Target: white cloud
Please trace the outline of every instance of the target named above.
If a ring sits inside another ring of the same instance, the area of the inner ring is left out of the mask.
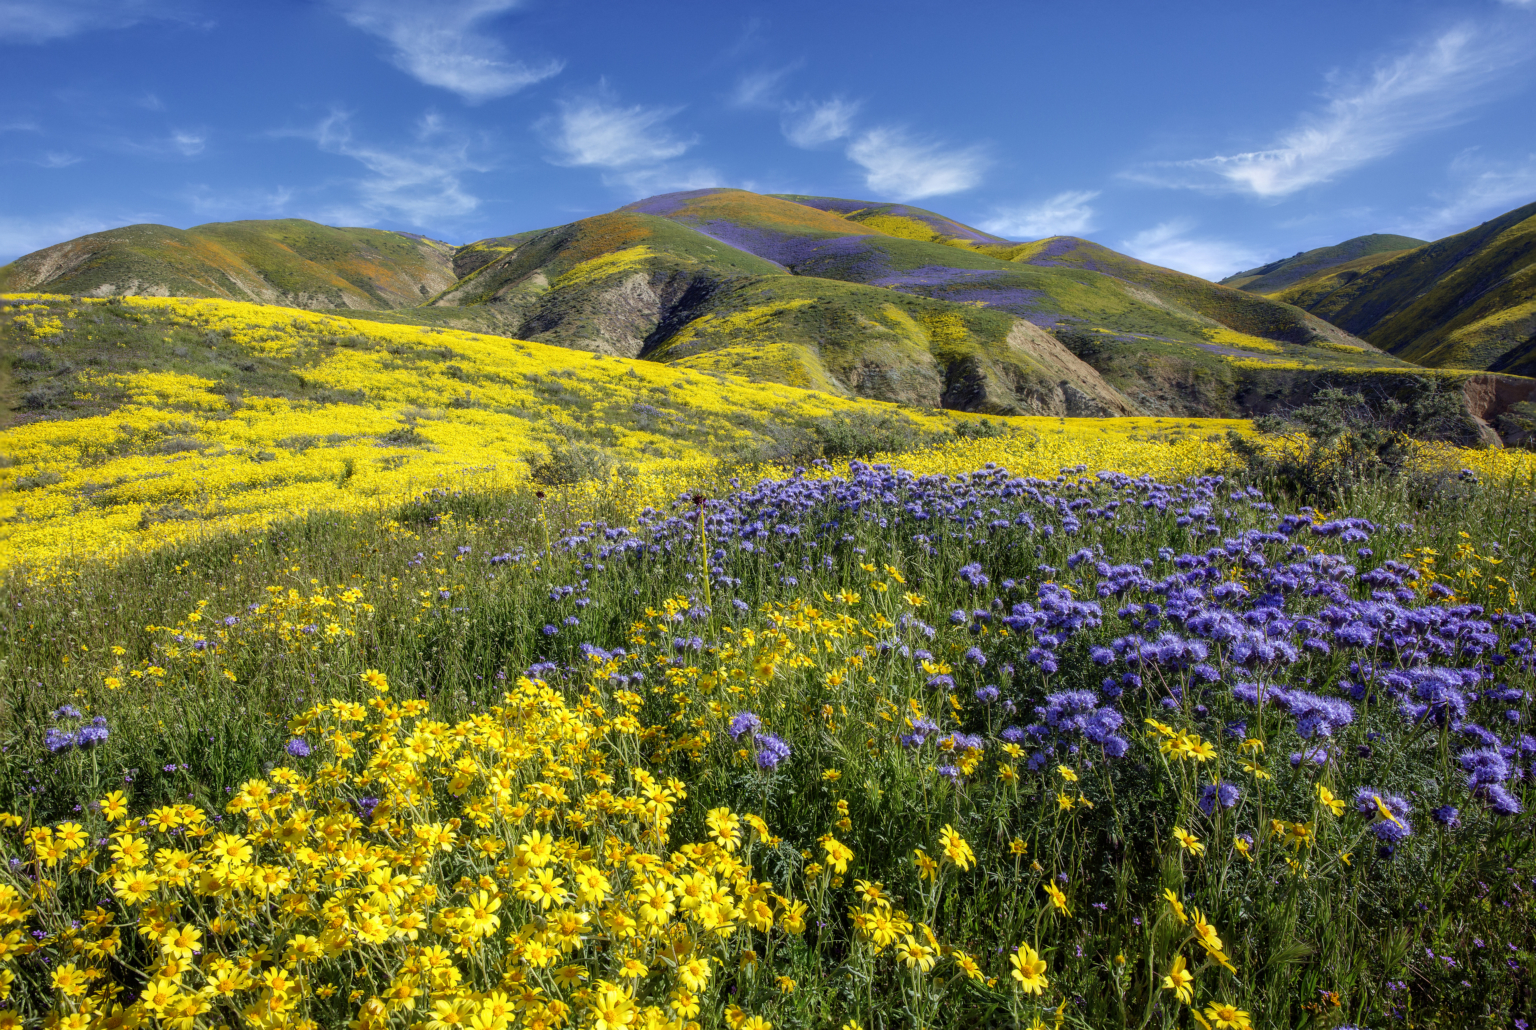
[[[1088,203],[1099,195],[1099,191],[1064,191],[1038,204],[1000,210],[994,219],[980,223],[982,230],[1007,238],[1031,241],[1057,235],[1077,235],[1093,229],[1094,210]]]
[[[164,136],[124,137],[102,142],[105,146],[135,154],[159,158],[194,157],[202,153],[206,148],[208,136],[206,132],[199,130],[173,130]]]
[[[536,64],[510,59],[501,43],[487,35],[484,23],[516,6],[519,0],[334,0],[349,23],[387,41],[395,49],[392,58],[397,67],[426,84],[447,89],[474,103],[507,95],[559,73],[564,63],[553,59]]]
[[[1262,262],[1263,255],[1243,245],[1223,240],[1192,237],[1187,235],[1194,225],[1182,219],[1161,223],[1120,243],[1116,249],[1147,262],[1215,281]]]
[[[1489,85],[1495,77],[1525,56],[1521,45],[1512,36],[1498,40],[1464,25],[1449,30],[1410,51],[1378,64],[1365,77],[1337,86],[1324,109],[1307,115],[1266,149],[1173,163],[1135,173],[1131,177],[1159,185],[1233,190],[1276,199],[1330,179],[1391,153],[1411,137],[1455,122],[1490,95]]]
[[[414,225],[423,226],[467,214],[477,208],[480,199],[465,190],[460,177],[464,172],[486,170],[470,158],[468,141],[449,132],[435,115],[428,115],[418,123],[415,146],[374,146],[355,140],[346,114],[337,110],[308,135],[324,151],[352,158],[367,168],[371,175],[355,182],[358,195],[357,207],[346,209],[347,216],[358,221],[375,221],[394,216]]]
[[[0,0],[0,40],[24,43],[41,43],[70,37],[87,31],[125,28],[150,19],[185,19],[184,5],[174,0]]]
[[[799,67],[799,62],[779,68],[748,73],[740,77],[730,99],[734,105],[742,107],[773,107],[778,104],[777,95],[781,85],[786,78]]]
[[[847,150],[847,156],[866,170],[866,184],[883,197],[903,201],[964,191],[978,184],[988,160],[978,147],[951,150],[938,143],[915,140],[899,129],[879,126],[864,133],[851,143]]]
[[[621,106],[611,102],[606,90],[600,90],[596,96],[558,101],[558,115],[543,118],[536,126],[546,137],[558,156],[553,159],[555,163],[570,166],[592,166],[613,169],[656,165],[681,155],[697,142],[697,137],[679,138],[664,124],[682,108]]]
[[[1472,151],[1458,157],[1451,165],[1451,175],[1460,182],[1454,195],[1438,198],[1444,201],[1440,207],[1418,213],[1406,220],[1402,232],[1429,240],[1463,231],[1484,220],[1536,201],[1536,154],[1528,155],[1523,162],[1488,162]]]
[[[822,101],[808,101],[785,105],[781,118],[781,128],[786,139],[795,146],[808,149],[845,137],[851,133],[853,119],[862,105],[860,101],[851,101],[838,97]]]
[[[108,222],[94,215],[70,214],[44,218],[23,218],[0,216],[0,264],[8,263],[18,257],[69,240],[141,219]]]
[[[172,132],[170,140],[171,146],[185,156],[194,156],[200,153],[205,149],[206,137],[203,133],[180,131]]]
[[[72,153],[53,151],[47,151],[35,162],[43,167],[53,169],[64,168],[80,162],[82,158]]]

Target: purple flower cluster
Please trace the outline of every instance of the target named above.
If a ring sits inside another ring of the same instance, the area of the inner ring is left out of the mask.
[[[1271,704],[1295,717],[1298,734],[1304,738],[1331,737],[1335,730],[1351,724],[1355,717],[1354,707],[1346,700],[1334,697],[1325,697],[1305,691],[1242,682],[1231,688],[1234,699],[1255,705],[1263,703]]]
[[[728,733],[733,740],[739,741],[750,733],[754,748],[756,765],[762,770],[772,770],[791,756],[791,746],[776,734],[756,732],[764,727],[760,716],[750,711],[741,711],[732,716],[728,723]]]
[[[791,756],[791,747],[778,736],[771,734],[755,734],[753,738],[756,749],[756,762],[759,768],[765,770],[773,770],[782,762]]]
[[[97,716],[86,723],[72,727],[50,727],[45,731],[43,743],[50,753],[59,754],[78,748],[83,750],[93,748],[105,742],[111,736],[105,717]],[[67,704],[49,714],[54,721],[67,720],[76,721],[84,719],[84,713],[74,706]]]
[[[1386,844],[1395,844],[1408,838],[1413,832],[1409,819],[1411,808],[1409,802],[1400,796],[1381,792],[1369,787],[1362,787],[1355,790],[1354,807],[1358,813],[1378,818],[1371,828],[1378,840]],[[1392,814],[1390,819],[1382,815],[1380,805]]]
[[[1224,781],[1203,785],[1197,804],[1206,815],[1212,815],[1217,808],[1226,809],[1234,808],[1241,796],[1241,791],[1236,785]]]
[[[749,711],[742,711],[733,715],[729,722],[729,734],[733,740],[739,740],[744,734],[758,730],[762,727],[762,719],[757,715]]]
[[[985,739],[982,735],[953,732],[939,741],[940,747],[949,750],[962,752],[968,750],[983,751],[987,745]]]
[[[1045,704],[1034,708],[1035,715],[1043,722],[1026,726],[1023,733],[1041,743],[1042,748],[1031,755],[1030,768],[1040,768],[1057,752],[1076,753],[1082,739],[1100,746],[1107,758],[1123,757],[1129,751],[1129,741],[1118,733],[1124,722],[1124,716],[1114,707],[1100,704],[1098,696],[1090,691],[1062,691],[1046,695]]]
[[[940,729],[937,723],[929,719],[918,717],[912,721],[912,732],[901,737],[901,742],[905,747],[912,748],[921,746],[929,739],[938,735]]]

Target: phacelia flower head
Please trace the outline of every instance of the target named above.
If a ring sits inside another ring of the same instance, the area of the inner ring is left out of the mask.
[[[1433,810],[1430,815],[1435,822],[1449,829],[1459,829],[1462,824],[1459,813],[1459,809],[1450,805],[1444,805]]]
[[[1229,809],[1237,805],[1241,792],[1235,784],[1224,782],[1207,784],[1202,787],[1198,805],[1206,815],[1212,815],[1218,806],[1222,809]]]
[[[738,739],[744,734],[761,728],[762,722],[759,716],[749,711],[744,711],[736,714],[731,718],[729,725],[729,733],[733,740]]]
[[[753,739],[757,749],[756,762],[759,768],[765,770],[773,770],[782,762],[791,756],[791,748],[785,741],[773,734],[755,734]]]

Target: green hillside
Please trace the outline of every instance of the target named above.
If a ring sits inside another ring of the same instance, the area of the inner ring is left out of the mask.
[[[707,189],[657,196],[596,217],[452,247],[409,234],[327,227],[295,220],[212,224],[188,230],[136,225],[48,248],[0,269],[0,289],[98,296],[126,294],[223,298],[335,311],[379,323],[486,334],[814,389],[834,395],[991,414],[1241,416],[1281,405],[1327,383],[1352,382],[1395,397],[1417,367],[1294,305],[1142,262],[1089,241],[1064,236],[1020,244],[991,236],[935,212],[898,204],[821,197],[760,195],[738,189]],[[11,395],[27,385],[0,384]]]
[[[431,302],[429,310],[462,312],[472,320],[488,309],[506,321],[515,337],[626,357],[639,357],[703,369],[744,372],[756,379],[914,405],[1000,413],[1129,414],[1137,410],[1049,336],[1009,315],[892,295],[892,291],[819,277],[790,275],[785,267],[676,220],[627,209],[548,230],[471,245],[465,277]],[[846,232],[847,224],[829,215],[813,232]]]
[[[630,205],[628,210],[663,216],[773,262],[802,279],[839,280],[949,303],[958,311],[977,309],[1009,315],[1050,334],[1092,368],[1105,383],[1141,411],[1154,414],[1240,415],[1271,388],[1256,390],[1249,381],[1254,372],[1294,379],[1299,372],[1341,372],[1345,369],[1401,370],[1409,366],[1295,307],[1141,262],[1086,241],[1062,237],[1026,244],[1004,242],[931,212],[903,206],[819,197],[760,196],[739,190],[709,189],[656,197]]]
[[[1133,333],[1156,333],[1187,342],[1210,342],[1210,331],[1226,328],[1286,343],[1306,344],[1325,340],[1362,346],[1323,321],[1282,303],[1255,297],[1133,259],[1087,241],[1062,236],[1025,245],[996,240],[942,216],[901,206],[811,197],[794,199],[803,212],[797,215],[784,198],[759,196],[737,190],[704,190],[652,198],[629,206],[684,223],[734,246],[774,261],[796,274],[864,283],[942,299],[1002,309],[1048,328],[1087,324]],[[837,219],[822,215],[847,210]]]
[[[1318,248],[1239,273],[1222,280],[1220,284],[1264,295],[1272,295],[1304,279],[1322,271],[1366,258],[1389,255],[1423,246],[1427,241],[1393,234],[1371,234],[1354,238],[1333,246]]]
[[[932,297],[999,308],[1056,331],[1087,327],[1132,337],[1147,336],[1206,347],[1226,330],[1302,347],[1336,344],[1361,348],[1367,345],[1296,308],[1143,262],[1085,240],[1062,236],[1030,243],[1006,242],[935,213],[905,206],[819,197],[756,198],[755,211],[740,202],[722,203],[722,195],[741,195],[741,191],[699,191],[640,202],[782,264],[798,273],[869,283]],[[800,242],[813,235],[809,223],[796,234],[785,232],[786,217],[763,210],[771,199],[785,199],[814,210],[835,213],[859,228],[836,243],[818,236],[813,245]],[[1328,363],[1319,353],[1300,356]]]
[[[1400,357],[1429,367],[1457,367],[1536,375],[1536,217],[1535,202],[1458,234],[1382,260],[1363,259],[1302,279],[1276,297],[1298,305]]]
[[[309,308],[390,308],[417,304],[455,282],[452,246],[422,237],[367,228],[335,228],[300,219],[209,223],[186,230],[152,224],[133,225],[90,235],[29,254],[0,269],[0,292],[44,292],[97,296],[124,295],[207,297]]]

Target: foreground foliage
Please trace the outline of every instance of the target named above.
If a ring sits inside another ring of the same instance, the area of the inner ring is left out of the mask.
[[[1530,819],[1533,562],[1529,485],[1482,483],[1443,503],[1380,489],[1347,495],[1350,512],[1280,511],[1258,490],[1209,476],[1174,482],[1073,468],[1043,479],[985,466],[952,478],[854,462],[650,509],[626,525],[566,524],[553,496],[513,511],[506,496],[429,497],[373,531],[321,521],[63,576],[13,576],[7,655],[3,938],[8,1021],[68,1025],[641,1026],[1443,1026],[1531,1017],[1533,862]]]

